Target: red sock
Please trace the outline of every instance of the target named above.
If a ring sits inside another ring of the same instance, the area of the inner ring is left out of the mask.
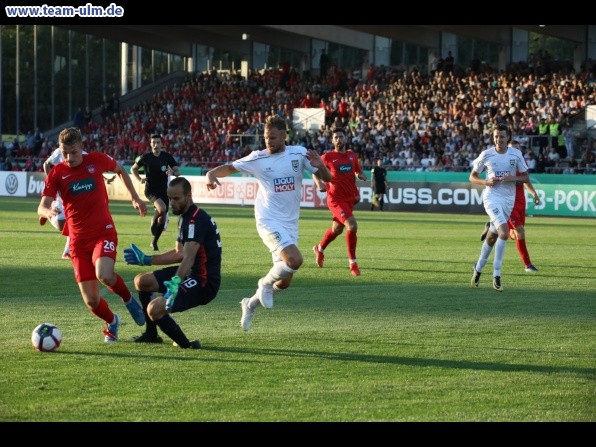
[[[527,267],[532,264],[531,263],[529,254],[526,246],[525,239],[518,239],[517,238],[516,243],[517,250],[523,262],[525,267]]]
[[[131,299],[131,294],[130,290],[126,285],[120,275],[116,274],[117,279],[115,284],[112,286],[107,286],[108,290],[118,295],[122,298],[123,302],[127,303]]]
[[[357,234],[358,233],[348,230],[347,229],[346,240],[348,251],[349,259],[357,259],[356,256]]]
[[[324,250],[332,241],[336,239],[337,235],[333,232],[331,228],[329,228],[326,232],[321,241],[319,245],[321,250]]]
[[[107,302],[101,297],[99,304],[95,309],[91,309],[92,313],[105,321],[110,325],[114,319],[114,315],[109,306]]]

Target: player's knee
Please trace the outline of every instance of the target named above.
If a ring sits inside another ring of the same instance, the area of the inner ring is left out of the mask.
[[[290,269],[294,270],[298,270],[301,266],[303,263],[303,258],[301,254],[297,254],[290,257],[286,260],[286,264]]]
[[[142,291],[141,284],[141,280],[142,274],[138,274],[134,277],[133,282],[134,286],[137,291]]]
[[[276,282],[275,285],[279,292],[280,291],[284,290],[290,287],[291,281],[291,277],[287,278],[285,278]],[[274,287],[274,291],[275,293],[275,289]]]
[[[165,300],[162,296],[152,300],[147,307],[147,314],[152,321],[158,320],[164,317],[168,313],[165,309]]]
[[[136,290],[139,291],[151,291],[152,282],[148,278],[146,273],[142,273],[136,275],[133,281]]]
[[[333,233],[337,236],[341,235],[343,233],[345,226],[341,225],[339,225],[332,228]]]
[[[101,270],[95,273],[98,281],[103,285],[107,287],[112,287],[115,283],[116,282],[112,275],[108,275],[104,273]]]

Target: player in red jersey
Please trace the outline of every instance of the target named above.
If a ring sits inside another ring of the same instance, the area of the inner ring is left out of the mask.
[[[137,324],[142,325],[146,322],[142,309],[121,277],[114,270],[118,238],[114,222],[109,210],[108,197],[103,175],[107,171],[112,171],[120,176],[131,196],[134,208],[140,212],[141,216],[145,216],[147,211],[145,203],[138,195],[126,170],[113,158],[103,153],[96,152],[84,154],[81,134],[79,129],[72,127],[63,130],[59,135],[58,143],[62,151],[64,161],[54,166],[46,178],[41,200],[38,209],[38,215],[49,220],[60,211],[51,205],[58,193],[61,196],[66,217],[65,234],[70,236],[70,250],[75,276],[84,302],[92,313],[106,322],[104,342],[118,342],[119,316],[111,311],[107,303],[100,295],[99,282],[121,298]]]
[[[508,224],[510,239],[516,240],[516,247],[525,268],[526,272],[534,273],[539,271],[531,261],[526,245],[525,236],[526,200],[524,188],[528,190],[533,197],[534,204],[537,205],[541,202],[539,196],[531,182],[521,183],[516,184],[515,202],[509,219],[507,223]],[[486,238],[489,245],[492,245],[496,239],[496,235],[489,231],[490,227],[490,222],[486,222],[485,229],[481,235],[481,242]]]
[[[360,271],[357,262],[356,254],[357,238],[357,221],[353,214],[353,208],[360,198],[359,192],[355,180],[355,176],[366,182],[367,177],[362,170],[356,154],[351,150],[346,150],[346,139],[344,130],[340,128],[334,128],[332,139],[335,149],[322,155],[323,162],[330,172],[332,177],[331,182],[324,182],[313,173],[313,180],[321,192],[327,191],[327,205],[333,216],[332,225],[326,232],[320,242],[312,248],[316,257],[316,263],[319,267],[323,267],[325,248],[342,233],[347,225],[346,241],[351,275],[360,277]]]

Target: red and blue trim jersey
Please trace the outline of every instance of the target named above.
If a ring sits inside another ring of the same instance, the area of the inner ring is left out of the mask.
[[[357,155],[351,150],[346,150],[345,152],[331,151],[322,155],[323,162],[329,170],[333,179],[326,183],[327,191],[328,196],[334,200],[339,201],[345,201],[353,203],[354,199],[358,192],[355,180],[355,176],[362,171]]]
[[[104,181],[103,172],[112,171],[117,167],[117,162],[107,154],[98,152],[82,154],[83,160],[79,166],[71,168],[64,161],[53,167],[46,179],[42,196],[56,197],[58,192],[62,198],[68,229],[64,232],[72,238],[82,235],[86,237],[102,233],[106,229],[115,227],[109,210],[107,190]]]

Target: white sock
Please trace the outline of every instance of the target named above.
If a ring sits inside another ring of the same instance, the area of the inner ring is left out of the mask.
[[[267,285],[272,285],[279,280],[287,277],[295,273],[297,270],[292,269],[288,266],[282,261],[278,261],[280,262],[275,262],[273,266],[267,274],[263,279],[262,282]]]
[[[501,276],[501,269],[503,261],[507,241],[502,239],[498,238],[495,244],[495,251],[493,267],[494,269],[493,276]]]
[[[248,303],[247,306],[250,310],[253,310],[260,306],[260,302],[256,294],[250,298]]]
[[[493,247],[490,246],[485,240],[482,246],[480,256],[476,265],[475,268],[477,272],[482,272],[483,269],[487,262]]]

